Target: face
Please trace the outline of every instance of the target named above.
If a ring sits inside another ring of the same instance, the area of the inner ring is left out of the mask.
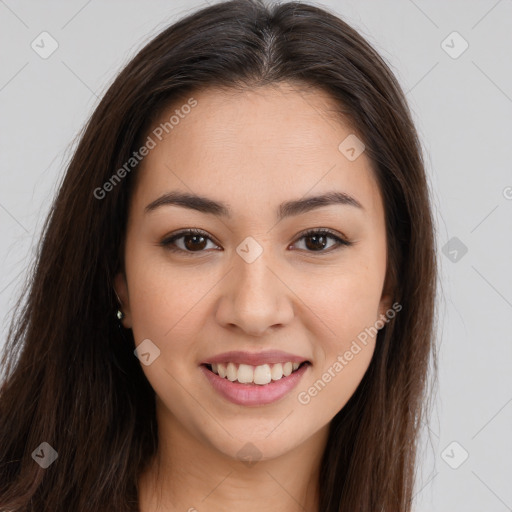
[[[332,115],[336,105],[321,91],[301,91],[286,84],[241,92],[211,89],[193,95],[192,108],[181,108],[187,100],[165,111],[150,134],[152,148],[140,165],[129,212],[125,250],[125,270],[116,276],[116,287],[125,315],[124,326],[132,329],[136,345],[141,344],[141,366],[156,394],[158,415],[206,446],[233,458],[250,442],[263,458],[277,457],[309,439],[326,427],[355,391],[369,365],[376,344],[372,329],[391,305],[384,289],[386,270],[386,240],[383,202],[368,158],[339,144],[354,132]],[[169,120],[178,108],[180,114],[166,132],[157,126]]]

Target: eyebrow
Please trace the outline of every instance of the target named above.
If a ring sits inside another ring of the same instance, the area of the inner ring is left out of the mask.
[[[163,194],[145,207],[145,213],[149,213],[163,206],[178,206],[221,217],[232,218],[232,212],[228,205],[205,197],[189,193],[185,193],[174,191]],[[277,218],[281,220],[287,217],[299,215],[313,210],[322,207],[333,205],[345,205],[364,210],[363,205],[352,196],[343,192],[332,191],[321,195],[313,196],[284,202],[277,208]]]

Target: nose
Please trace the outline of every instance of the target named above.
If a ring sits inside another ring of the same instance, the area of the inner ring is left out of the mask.
[[[217,322],[225,328],[238,329],[252,336],[261,336],[276,328],[285,326],[291,322],[294,316],[293,301],[293,293],[280,278],[276,263],[271,263],[265,256],[265,250],[262,255],[250,264],[235,254],[234,267],[225,281],[216,313]]]

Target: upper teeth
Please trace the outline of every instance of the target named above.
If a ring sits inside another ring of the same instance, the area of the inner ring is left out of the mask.
[[[273,380],[275,381],[288,376],[300,367],[300,363],[285,362],[287,363],[266,364],[255,366],[244,364],[235,365],[237,364],[230,362],[226,364],[220,363],[211,365],[212,371],[222,377],[232,381],[236,380],[241,383],[252,383],[260,385],[268,384]]]

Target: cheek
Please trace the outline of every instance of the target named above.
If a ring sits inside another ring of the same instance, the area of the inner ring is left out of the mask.
[[[382,292],[382,286],[385,274],[385,252],[381,253],[362,248],[359,252],[354,252],[330,272],[317,273],[301,283],[300,294],[306,306],[315,314],[309,314],[310,323],[308,327],[316,341],[315,346],[315,358],[317,362],[311,388],[300,390],[306,393],[304,403],[319,395],[315,402],[318,406],[329,404],[331,412],[337,411],[346,403],[357,387],[366,372],[374,352],[377,329],[375,325],[378,318],[378,308]]]
[[[355,256],[350,264],[347,258],[345,264],[331,270],[319,272],[304,278],[297,282],[297,294],[305,305],[314,312],[312,319],[318,324],[323,324],[325,330],[334,345],[342,345],[350,338],[357,336],[361,330],[374,324],[377,319],[384,277],[384,269],[376,265],[371,266],[364,260]]]
[[[328,280],[328,287],[322,292],[317,288],[308,291],[306,304],[315,314],[310,316],[311,320],[309,327],[316,342],[314,348],[314,358],[316,363],[312,369],[312,377],[297,391],[297,402],[305,407],[310,415],[328,422],[345,405],[357,388],[366,373],[374,352],[377,331],[374,326],[376,319],[375,313],[380,295],[380,287],[376,285],[374,276],[364,273],[352,273]]]
[[[194,345],[189,341],[196,338],[205,320],[208,294],[212,287],[218,280],[202,266],[173,266],[160,257],[151,257],[150,251],[146,252],[134,247],[126,261],[130,299],[130,312],[132,319],[132,330],[137,344],[148,337],[161,350],[161,362],[171,358],[167,354],[173,353],[172,361],[166,361],[166,367],[175,368],[177,359],[183,361],[193,356]],[[172,351],[168,350],[172,344]]]
[[[192,368],[196,357],[197,347],[192,341],[198,339],[202,320],[206,314],[204,308],[206,304],[205,296],[212,285],[206,275],[202,278],[203,273],[190,269],[186,271],[174,269],[167,264],[155,261],[150,262],[144,257],[145,264],[138,264],[135,251],[129,268],[127,260],[127,273],[130,277],[129,285],[133,335],[137,346],[147,339],[151,340],[151,347],[158,355],[150,365],[140,364],[143,371],[158,396],[171,408],[173,403],[182,403],[187,398],[183,394],[183,383],[190,381]]]

